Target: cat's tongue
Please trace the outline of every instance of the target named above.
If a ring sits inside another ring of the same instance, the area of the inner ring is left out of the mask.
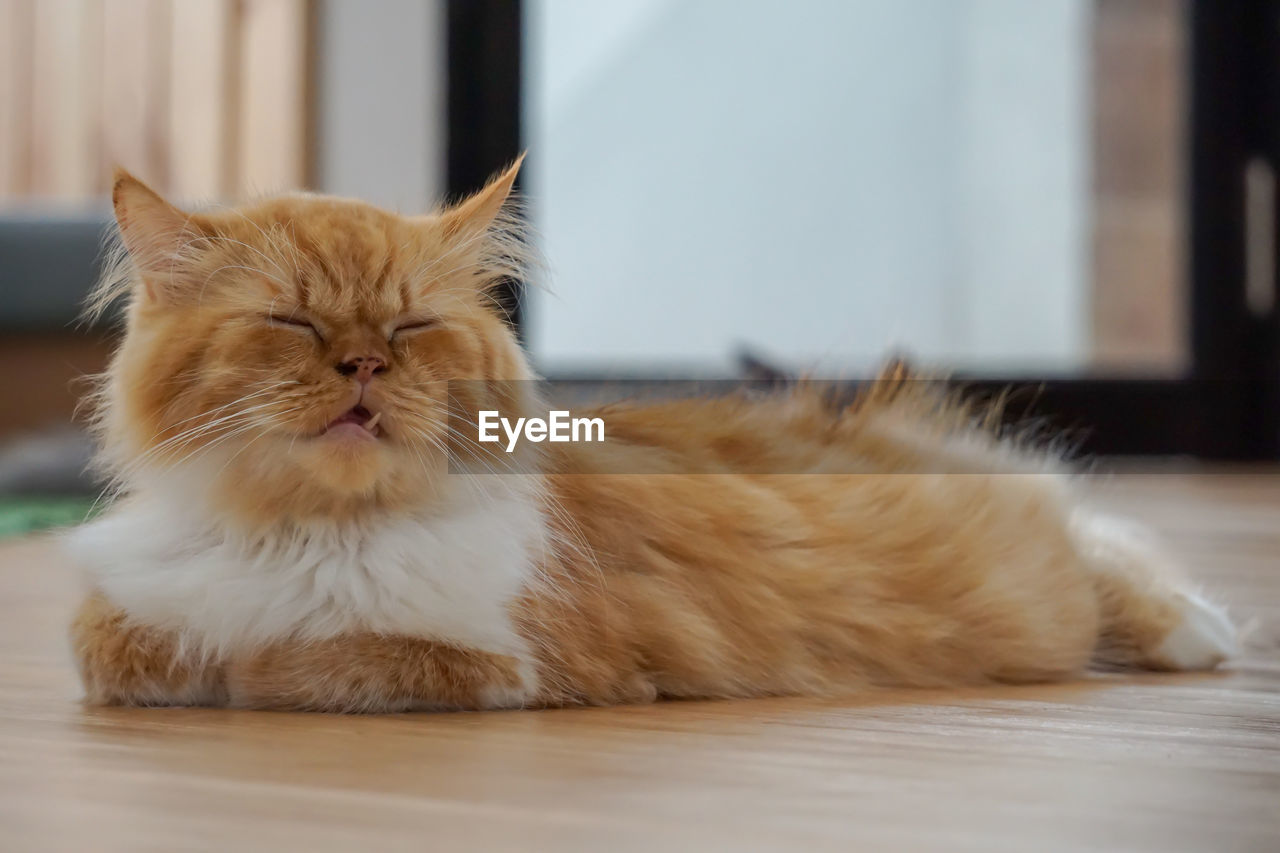
[[[381,413],[374,414],[362,406],[356,406],[330,423],[325,430],[325,435],[350,435],[356,437],[377,437],[380,433],[379,422],[381,418]]]

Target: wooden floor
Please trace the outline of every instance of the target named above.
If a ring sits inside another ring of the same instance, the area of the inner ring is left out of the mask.
[[[1163,528],[1198,577],[1254,629],[1247,655],[1222,674],[1102,677],[1071,685],[948,692],[900,692],[839,701],[781,700],[669,704],[629,708],[368,718],[195,710],[84,709],[65,649],[62,631],[76,586],[48,542],[21,541],[0,548],[0,849],[7,851],[236,849],[381,850],[543,849],[1128,850],[1278,851],[1280,842],[1280,473],[1121,476],[1100,487],[1100,499]]]

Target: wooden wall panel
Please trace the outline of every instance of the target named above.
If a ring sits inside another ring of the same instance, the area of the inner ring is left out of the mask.
[[[106,192],[112,166],[122,165],[180,201],[231,200],[245,195],[306,186],[309,156],[311,19],[313,0],[0,0],[0,200],[22,198],[88,199]]]
[[[163,185],[167,174],[168,41],[167,20],[170,5],[162,0],[105,0],[104,19],[104,60],[102,64],[103,92],[101,122],[103,144],[100,150],[100,167],[106,175],[115,164],[121,165],[148,181]]]
[[[1184,110],[1186,99],[1183,5],[1169,0],[1095,0],[1094,31],[1094,255],[1092,296],[1093,366],[1111,372],[1174,374],[1185,366],[1188,348],[1184,218],[1185,143]]]
[[[242,7],[239,150],[239,195],[251,196],[304,185],[307,177],[306,149],[309,4],[304,0],[245,0]]]
[[[33,27],[35,0],[0,0],[0,196],[26,196],[30,189],[30,150],[32,89],[31,83],[32,50],[31,38]]]
[[[239,4],[222,2],[184,2],[180,0],[172,5],[169,91],[168,96],[169,127],[171,143],[169,189],[174,195],[190,200],[225,198],[231,195],[235,186],[235,152],[237,124],[239,72],[238,65]]]
[[[41,0],[35,5],[32,31],[33,59],[31,85],[33,109],[31,115],[31,192],[36,195],[57,198],[82,198],[91,194],[99,183],[97,164],[93,155],[101,76],[92,72],[95,61],[101,54],[101,0]]]

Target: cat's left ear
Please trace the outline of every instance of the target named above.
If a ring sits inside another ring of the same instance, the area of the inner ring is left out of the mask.
[[[153,300],[163,299],[166,288],[181,279],[186,256],[190,253],[185,250],[191,240],[204,235],[188,214],[169,203],[148,186],[122,168],[117,168],[114,175],[112,200],[115,216],[123,243],[146,288],[146,295]]]
[[[452,237],[467,234],[480,234],[491,226],[509,198],[525,155],[521,154],[505,171],[490,180],[484,188],[468,198],[444,211],[441,216],[446,235]]]

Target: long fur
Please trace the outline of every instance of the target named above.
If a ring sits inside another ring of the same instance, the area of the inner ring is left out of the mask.
[[[1172,668],[1212,667],[1234,649],[1235,633],[1221,609],[1197,595],[1155,544],[1085,507],[1055,454],[1000,432],[992,415],[895,365],[853,400],[839,401],[803,383],[773,394],[602,406],[609,443],[529,446],[509,456],[465,434],[482,408],[518,415],[539,411],[532,371],[488,294],[495,282],[527,273],[533,255],[509,203],[514,166],[477,195],[424,217],[399,217],[353,201],[292,195],[241,208],[185,213],[122,173],[113,193],[122,247],[88,305],[94,315],[125,298],[128,331],[95,399],[101,465],[117,484],[111,508],[67,543],[90,585],[71,637],[90,702],[219,705],[340,711],[520,707],[650,701],[660,698],[824,694],[875,687],[1042,681],[1076,677],[1091,664]],[[378,433],[335,429],[342,418],[376,408]],[[382,367],[358,380],[343,366],[357,356]]]

